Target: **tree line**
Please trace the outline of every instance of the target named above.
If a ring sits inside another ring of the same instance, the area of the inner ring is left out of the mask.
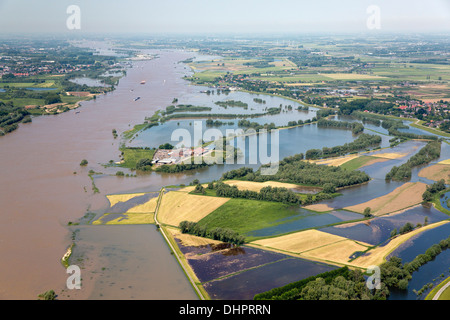
[[[208,188],[216,191],[216,195],[221,197],[238,198],[269,201],[280,202],[288,204],[301,204],[301,200],[299,196],[293,192],[293,191],[283,187],[274,187],[268,186],[261,188],[259,192],[255,191],[247,190],[240,190],[235,186],[230,185],[220,181],[215,183],[208,185]]]
[[[358,134],[363,132],[364,131],[364,127],[362,123],[358,122],[353,122],[337,121],[320,118],[317,123],[318,127],[335,128],[341,128],[349,130],[352,130],[353,135],[354,134]]]
[[[385,180],[388,181],[392,180],[397,181],[405,181],[411,178],[413,168],[422,165],[427,164],[436,159],[440,157],[441,149],[441,141],[431,141],[405,163],[399,166],[393,166],[390,171],[386,175]]]
[[[186,221],[182,221],[179,225],[181,232],[198,236],[212,239],[237,245],[242,245],[245,241],[245,237],[234,231],[230,229],[217,227],[209,229],[205,226],[199,226],[197,222]]]
[[[326,272],[277,288],[255,295],[254,300],[385,300],[388,294],[387,290],[370,290],[366,285],[366,280],[362,271],[358,269],[352,270],[347,267],[343,267],[330,271]]]
[[[321,149],[310,149],[306,151],[305,155],[305,159],[310,160],[314,160],[333,157],[340,156],[350,153],[355,152],[366,149],[370,147],[375,146],[380,144],[382,140],[379,135],[373,135],[362,133],[353,141],[349,143],[342,145],[331,147],[324,147]]]
[[[279,162],[278,171],[273,175],[261,175],[261,168],[254,172],[252,168],[241,168],[229,171],[222,175],[222,180],[233,179],[238,179],[258,182],[275,181],[322,187],[327,186],[337,188],[360,184],[369,181],[370,177],[364,172],[357,170],[349,171],[337,166],[325,166],[303,161],[304,155],[300,153],[296,155],[285,158]],[[269,167],[269,165],[264,165],[261,167]]]
[[[367,286],[367,281],[360,269],[350,270],[347,266],[314,276],[305,279],[255,295],[254,300],[386,300],[389,295],[391,290],[406,290],[412,277],[412,273],[420,268],[420,267],[433,259],[444,250],[448,249],[450,245],[450,237],[444,239],[428,248],[425,253],[418,255],[413,261],[402,264],[402,260],[396,256],[392,256],[389,260],[380,265],[381,289],[369,289]]]
[[[446,189],[445,181],[446,180],[442,179],[436,182],[431,185],[427,186],[426,191],[423,193],[422,198],[424,202],[428,202],[432,200],[435,194],[439,193],[441,191]]]
[[[24,122],[31,122],[31,118],[28,111],[22,107],[14,106],[13,102],[9,101],[5,103],[5,102],[0,101],[0,136],[4,135],[17,129],[18,127],[18,123]]]

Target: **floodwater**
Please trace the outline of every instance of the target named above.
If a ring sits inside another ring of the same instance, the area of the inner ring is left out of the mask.
[[[409,282],[407,290],[401,291],[392,291],[389,300],[417,300],[424,299],[431,289],[427,289],[421,296],[416,293],[425,285],[432,283],[434,287],[450,276],[450,249],[444,250],[432,260],[422,266],[416,271],[412,273],[412,278]],[[418,255],[423,253],[434,244],[439,244],[440,241],[449,237],[450,233],[450,224],[443,225],[416,235],[400,246],[387,257],[394,256],[401,258],[403,263],[410,262]]]
[[[141,123],[144,118],[163,106],[169,105],[174,97],[196,91],[194,87],[189,86],[180,78],[188,71],[178,61],[186,59],[192,53],[164,52],[158,59],[147,61],[137,61],[114,91],[89,102],[83,102],[79,109],[55,116],[35,117],[32,123],[21,125],[19,129],[0,139],[2,173],[0,177],[1,190],[0,195],[1,210],[0,215],[0,299],[36,299],[37,295],[51,289],[58,293],[63,290],[68,276],[60,261],[71,242],[71,232],[67,227],[68,221],[76,221],[88,211],[100,210],[109,207],[105,194],[119,193],[141,187],[147,191],[157,191],[159,185],[165,184],[166,179],[156,176],[151,178],[155,183],[154,189],[147,178],[116,179],[112,184],[98,184],[100,194],[92,194],[91,182],[87,174],[89,170],[106,173],[108,172],[100,165],[118,157],[119,141],[113,138],[112,129],[122,132],[129,129],[129,124]],[[180,288],[174,290],[171,277],[183,276],[182,271],[178,270],[168,277],[162,276],[153,280],[161,297],[172,297],[171,292],[183,292],[178,298],[195,298],[193,290],[187,282],[179,283]],[[153,260],[151,270],[165,270],[177,266],[177,261]],[[133,295],[136,299],[155,296],[150,288]],[[81,299],[88,298],[92,293],[82,288],[79,292],[71,294]],[[129,239],[122,232],[114,241],[125,245]],[[121,297],[120,291],[109,288],[109,298]],[[84,274],[84,288],[94,287],[90,282],[90,277]],[[96,260],[95,251],[86,251],[86,259]],[[83,158],[89,161],[88,166],[83,168],[78,165]],[[139,101],[133,102],[135,95],[142,96]],[[167,247],[159,246],[161,251],[167,251]],[[110,268],[109,273],[119,272]],[[139,83],[146,79],[145,86]],[[87,268],[83,273],[91,272]]]
[[[194,178],[206,182],[220,178],[223,172],[240,167],[246,164],[219,165],[195,171],[176,174],[147,173],[128,178],[115,176],[116,168],[102,166],[111,160],[118,161],[120,139],[113,139],[112,129],[122,133],[170,104],[174,98],[180,98],[178,103],[212,105],[214,101],[230,99],[246,101],[250,106],[247,111],[261,107],[253,103],[253,98],[258,97],[267,101],[266,106],[292,105],[293,109],[271,118],[263,117],[251,120],[261,123],[272,122],[283,125],[285,121],[312,118],[315,110],[308,112],[295,110],[295,103],[276,97],[268,97],[234,92],[227,95],[208,95],[199,92],[205,88],[189,85],[182,77],[192,71],[178,62],[195,55],[187,52],[158,51],[158,58],[153,60],[135,61],[114,91],[82,104],[79,109],[58,115],[34,118],[32,123],[21,125],[19,129],[0,139],[2,173],[0,177],[1,192],[0,231],[0,299],[36,299],[37,295],[51,289],[55,290],[64,299],[195,299],[196,295],[162,238],[153,226],[68,226],[69,222],[75,222],[89,212],[102,213],[110,208],[105,195],[117,193],[154,192],[167,185],[189,184]],[[318,129],[315,124],[280,131],[279,157],[283,158],[313,148],[329,147],[353,141],[354,137],[348,130]],[[385,184],[383,175],[390,167],[406,161],[406,157],[399,160],[391,160],[388,167],[377,164],[363,169],[375,178],[366,185],[345,190],[343,195],[329,202],[336,208],[358,203],[392,191],[397,183]],[[140,133],[132,144],[153,147],[168,141],[174,128],[189,128],[192,121],[174,120]],[[73,240],[77,241],[70,262],[82,266],[83,289],[77,291],[65,289],[65,283],[68,276],[60,261]],[[280,272],[289,261],[285,261],[254,271],[248,274]],[[231,288],[245,275],[240,275],[235,278],[221,281],[219,286]],[[95,170],[94,181],[100,193],[92,193],[92,183],[88,175],[89,170]],[[285,284],[299,278],[297,274],[284,280],[270,285]],[[320,272],[316,264],[310,263],[308,275]],[[242,108],[228,107],[225,112],[242,113]],[[78,165],[83,158],[90,162],[85,168]],[[382,146],[388,146],[389,137],[383,136]],[[254,137],[249,143],[256,143],[260,137]],[[407,148],[420,147],[416,145],[402,145]],[[296,259],[291,272],[298,267]],[[258,169],[259,163],[250,166]]]

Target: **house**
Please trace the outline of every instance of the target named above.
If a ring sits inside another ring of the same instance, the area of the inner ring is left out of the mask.
[[[193,151],[194,156],[198,156],[204,154],[206,150],[204,148],[200,147],[196,148]]]

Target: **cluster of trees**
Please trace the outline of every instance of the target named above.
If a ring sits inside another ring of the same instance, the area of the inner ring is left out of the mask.
[[[287,157],[280,161],[278,171],[273,175],[261,175],[261,168],[255,172],[250,168],[241,168],[227,172],[222,175],[222,179],[238,179],[257,182],[272,181],[276,181],[323,187],[326,186],[331,189],[354,185],[369,181],[370,177],[364,172],[356,170],[352,171],[346,170],[340,167],[330,166],[324,166],[303,161],[304,157],[302,153],[293,156]]]
[[[215,102],[215,104],[225,108],[229,106],[232,107],[241,107],[245,109],[249,108],[248,107],[248,104],[241,101],[229,100],[225,100],[227,101],[219,101]]]
[[[399,129],[407,129],[410,127],[406,125],[400,120],[390,119],[384,119],[381,123],[382,127],[388,130],[389,135],[391,135],[399,138],[410,139],[424,139],[437,140],[438,138],[437,136],[431,135],[421,135],[413,133],[407,132],[399,131]]]
[[[229,125],[233,125],[235,123],[233,122],[228,122],[217,120],[207,119],[206,121],[206,125],[209,126],[219,126],[227,124]]]
[[[445,181],[446,180],[442,179],[436,182],[431,185],[427,186],[427,188],[425,192],[423,193],[422,197],[425,202],[428,202],[432,200],[434,195],[439,192],[446,189]]]
[[[320,127],[342,128],[344,129],[351,130],[353,134],[358,134],[363,132],[364,131],[364,127],[362,123],[356,122],[352,122],[338,121],[323,119],[324,118],[320,119],[319,118],[317,125]]]
[[[254,98],[253,101],[256,103],[262,104],[266,104],[266,101],[262,99],[258,98]]]
[[[0,101],[0,136],[4,135],[17,129],[18,127],[18,123],[23,122],[30,122],[31,120],[29,113],[25,108],[20,107],[16,107],[11,101],[5,102]]]
[[[185,105],[181,104],[176,106],[172,105],[165,108],[167,109],[163,112],[163,115],[170,114],[176,112],[193,111],[191,112],[209,111],[213,109],[211,107],[197,106],[189,105],[191,104]]]
[[[347,143],[343,145],[331,147],[324,147],[321,149],[312,149],[308,150],[305,154],[305,159],[310,160],[340,156],[361,150],[367,149],[368,147],[375,146],[380,144],[382,140],[379,135],[373,135],[362,133],[353,142]]]
[[[339,113],[345,115],[349,115],[356,111],[364,111],[366,110],[370,112],[382,114],[389,114],[393,112],[395,105],[394,103],[373,99],[357,99],[349,101],[339,104]]]
[[[239,127],[250,128],[254,129],[255,131],[259,131],[263,129],[269,131],[277,128],[275,124],[273,123],[260,124],[256,122],[252,122],[248,120],[243,119],[238,121],[238,125]]]
[[[450,237],[444,239],[428,248],[424,254],[419,254],[413,261],[403,264],[400,258],[393,256],[386,262],[380,265],[381,289],[368,289],[364,275],[359,269],[351,270],[346,267],[337,269],[314,276],[277,288],[255,295],[254,300],[385,300],[393,289],[402,290],[406,290],[412,277],[412,273],[434,258],[444,250],[449,248],[450,244]]]
[[[408,282],[412,277],[412,273],[433,259],[444,250],[448,249],[450,245],[450,237],[447,238],[440,241],[439,244],[434,244],[423,253],[418,255],[410,262],[403,264],[400,258],[393,256],[386,262],[380,265],[381,279],[382,283],[384,283],[390,288],[396,288],[402,290],[406,290],[408,286]]]
[[[239,190],[236,186],[232,186],[228,184],[221,182],[217,182],[209,185],[208,184],[208,188],[215,190],[217,196],[233,198],[241,198],[248,199],[269,201],[280,202],[290,204],[301,204],[301,198],[291,190],[281,187],[282,188],[269,186],[262,188],[259,192],[248,190]]]
[[[450,235],[447,239],[443,239],[437,244],[432,245],[432,246],[425,251],[426,252],[415,257],[415,259],[410,262],[404,264],[404,270],[405,268],[408,272],[412,273],[417,270],[423,265],[432,260],[439,254],[444,250],[448,249],[450,246]]]
[[[359,269],[351,270],[346,267],[337,269],[314,276],[265,292],[255,295],[254,300],[385,300],[389,293],[384,285],[381,290],[371,290],[367,288],[366,280],[363,274]]]
[[[398,181],[405,181],[410,179],[412,174],[412,168],[422,165],[427,164],[436,159],[440,157],[441,147],[441,141],[431,141],[405,163],[399,166],[393,166],[391,170],[387,173],[385,178],[387,182],[391,180]]]
[[[174,149],[174,146],[169,143],[164,143],[166,144],[162,144],[157,148],[160,149],[166,150],[170,150]]]
[[[184,164],[185,163],[180,164],[168,165],[163,165],[159,166],[156,168],[156,172],[171,173],[177,173],[185,171],[193,170],[202,168],[206,167],[210,165],[205,162],[203,162],[199,164],[193,164],[195,163],[189,164],[190,163]]]
[[[230,229],[226,228],[222,228],[218,227],[209,229],[204,225],[202,226],[195,222],[186,221],[182,221],[179,225],[181,232],[198,236],[212,239],[237,245],[242,245],[245,241],[245,237],[234,231]]]
[[[216,114],[210,113],[200,113],[195,115],[196,118],[203,118],[207,119],[214,118],[225,118],[229,119],[248,118],[260,117],[262,116],[276,114],[280,113],[279,108],[270,108],[267,112],[261,113],[254,113],[250,115],[243,114],[239,114],[217,113]],[[194,114],[188,113],[173,113],[159,118],[160,121],[163,122],[176,118],[176,119],[181,118],[192,118]]]
[[[145,171],[150,171],[152,167],[151,159],[147,158],[142,158],[144,159],[140,159],[136,164],[136,170]]]
[[[321,109],[317,111],[316,114],[315,120],[319,120],[323,118],[325,118],[336,113],[336,111],[331,109]]]

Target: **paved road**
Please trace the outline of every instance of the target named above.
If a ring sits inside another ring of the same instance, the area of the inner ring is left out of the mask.
[[[450,281],[440,289],[434,296],[432,300],[438,300],[440,296],[450,285]]]
[[[177,259],[181,267],[183,268],[184,272],[188,278],[191,283],[193,287],[196,291],[201,300],[205,300],[205,298],[195,284],[194,280],[193,280],[188,271],[185,267],[172,244],[169,240],[163,229],[157,219],[157,213],[160,206],[161,202],[165,189],[163,187],[160,191],[160,193],[155,211],[154,217],[156,225],[159,226],[159,229],[173,253]]]

